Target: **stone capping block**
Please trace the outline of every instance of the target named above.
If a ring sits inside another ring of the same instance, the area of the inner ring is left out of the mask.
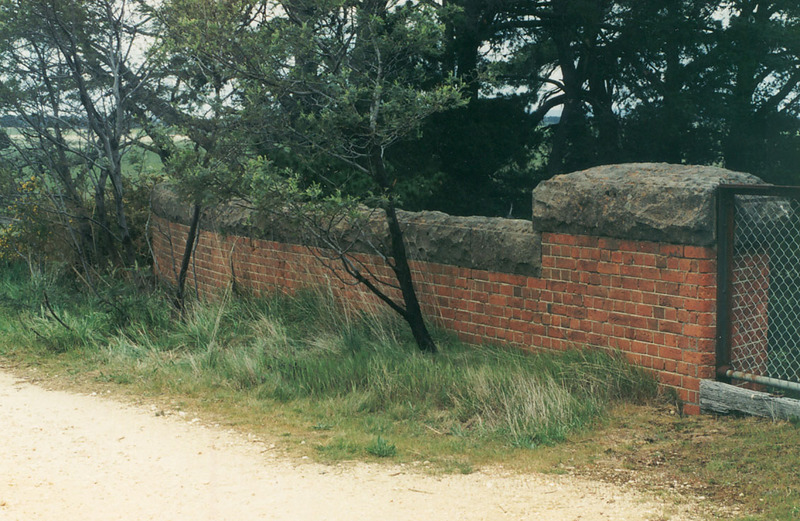
[[[531,228],[530,221],[487,217],[461,217],[433,211],[415,212],[398,211],[398,216],[404,231],[410,260],[414,260],[496,272],[538,277],[541,272],[541,234]],[[268,217],[258,214],[241,201],[235,200],[206,210],[201,219],[201,228],[228,234],[286,243],[314,246],[307,233],[287,215],[285,219],[275,215]],[[151,200],[154,213],[158,216],[177,223],[188,225],[191,217],[191,205],[183,200],[168,184],[162,183],[156,187]],[[384,245],[388,244],[383,212],[372,211],[371,223],[366,227],[370,234],[369,240],[355,241],[354,252],[376,253],[370,246],[376,246],[386,254]]]
[[[433,211],[418,212],[399,212],[399,218],[405,229],[405,236],[411,259],[454,265],[466,268],[538,277],[541,272],[541,234],[533,230],[528,220],[509,219],[494,217],[461,217]]]
[[[716,188],[721,184],[764,184],[761,179],[752,175],[709,166],[674,165],[663,163],[632,163],[628,164],[601,166],[578,172],[560,175],[539,184],[533,192],[533,225],[536,231],[587,235],[711,247],[715,242],[716,222]]]

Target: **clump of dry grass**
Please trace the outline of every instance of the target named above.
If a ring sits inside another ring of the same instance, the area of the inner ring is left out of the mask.
[[[59,313],[69,330],[38,309],[29,309],[27,321],[34,323],[38,333],[20,332],[27,342],[53,344],[62,352],[78,348],[127,374],[145,375],[170,388],[191,386],[192,392],[212,392],[220,388],[248,394],[260,400],[299,403],[326,403],[332,416],[384,414],[393,421],[416,422],[438,430],[464,435],[501,437],[516,446],[529,447],[561,441],[569,433],[592,424],[614,400],[638,400],[655,395],[655,381],[614,355],[580,350],[563,353],[528,353],[502,347],[465,345],[442,335],[439,355],[420,354],[401,322],[383,313],[342,310],[329,293],[308,291],[291,297],[280,295],[265,299],[224,298],[215,302],[193,302],[181,320],[175,320],[167,298],[156,293],[148,297],[119,291],[117,297],[118,307],[135,310],[126,322],[114,321],[113,314],[86,296],[61,300]]]

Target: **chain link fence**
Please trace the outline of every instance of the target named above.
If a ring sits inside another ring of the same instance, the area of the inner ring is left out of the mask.
[[[718,365],[723,376],[800,391],[800,189],[788,187],[724,187],[720,191],[720,260],[720,306],[718,320],[719,340],[723,353],[718,347]]]

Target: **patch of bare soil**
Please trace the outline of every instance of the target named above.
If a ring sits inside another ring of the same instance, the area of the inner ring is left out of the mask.
[[[124,405],[98,396],[47,390],[0,371],[0,519],[14,521],[162,520],[341,520],[364,519],[399,520],[510,520],[535,519],[560,520],[701,520],[691,502],[637,492],[634,487],[565,475],[516,474],[488,468],[468,475],[430,476],[409,467],[357,463],[326,466],[286,457],[271,443],[208,425],[190,415],[163,415],[160,410]]]
[[[635,489],[662,496],[683,497],[690,502],[701,502],[707,514],[716,518],[725,518],[757,513],[745,507],[740,489],[727,483],[712,483],[702,470],[712,452],[707,448],[720,440],[734,436],[728,424],[720,419],[705,415],[687,418],[679,417],[676,410],[668,406],[656,407],[635,407],[631,418],[635,418],[630,425],[620,425],[609,427],[599,432],[602,439],[587,438],[583,443],[589,444],[596,454],[590,463],[583,463],[570,470],[573,475]]]

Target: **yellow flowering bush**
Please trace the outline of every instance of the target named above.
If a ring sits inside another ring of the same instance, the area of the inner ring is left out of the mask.
[[[6,181],[0,201],[0,258],[9,260],[20,256],[27,257],[34,252],[41,252],[49,237],[50,233],[43,210],[44,197],[41,188],[41,179],[34,174],[27,178],[20,180],[12,179],[8,176],[4,176]]]

